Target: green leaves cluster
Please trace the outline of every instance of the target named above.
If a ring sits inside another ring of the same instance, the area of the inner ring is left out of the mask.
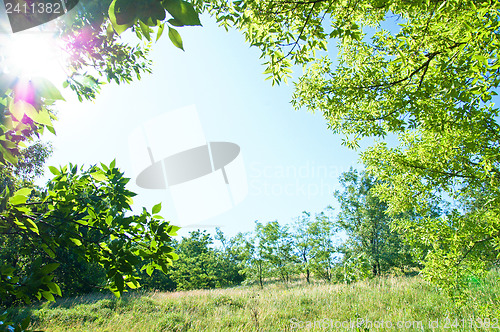
[[[26,146],[26,142],[33,137],[43,134],[45,129],[51,132],[55,133],[52,121],[57,119],[51,110],[51,106],[58,100],[64,100],[59,91],[51,82],[44,78],[34,78],[27,80],[5,73],[0,73],[0,164],[16,164],[21,153],[20,150]]]
[[[160,38],[165,28],[165,21],[168,13],[171,18],[167,20],[168,24],[168,36],[172,43],[177,47],[184,50],[182,39],[178,31],[173,27],[194,26],[201,26],[198,14],[191,3],[183,0],[165,0],[161,1],[155,0],[143,0],[138,2],[130,0],[114,0],[111,4],[108,12],[112,27],[119,35],[131,27],[134,27],[137,35],[140,38],[144,37],[146,40],[151,41],[152,27],[158,27],[156,41]]]
[[[179,258],[166,274],[156,273],[142,278],[143,287],[151,289],[168,291],[216,288],[232,286],[239,284],[244,280],[244,275],[240,273],[241,270],[240,261],[230,249],[230,247],[217,248],[213,246],[213,238],[204,231],[193,231],[186,237],[172,243]],[[224,238],[222,233],[219,229],[218,236]]]
[[[359,275],[366,275],[379,276],[387,273],[394,269],[398,269],[399,273],[403,274],[413,268],[421,268],[422,252],[404,242],[403,233],[395,227],[397,218],[389,216],[387,212],[388,206],[375,195],[374,188],[382,182],[366,173],[352,169],[342,174],[340,178],[341,190],[334,193],[340,204],[340,211],[335,222],[336,226],[347,234],[348,239],[340,248],[344,255],[343,262],[345,271],[357,269]],[[428,215],[413,216],[403,215],[408,220],[422,219],[426,217],[434,217],[438,214],[435,207]],[[349,274],[356,274],[356,270],[349,273],[344,272],[345,278],[354,281],[356,277],[350,277]]]
[[[344,145],[357,149],[362,138],[374,138],[376,142],[361,155],[369,171],[382,181],[376,185],[377,195],[386,203],[390,214],[426,215],[435,204],[449,205],[440,216],[426,219],[401,219],[398,223],[401,232],[417,247],[423,247],[432,240],[433,245],[426,260],[426,275],[444,288],[459,288],[466,274],[480,274],[500,259],[500,213],[500,160],[499,111],[494,102],[500,82],[498,54],[500,47],[500,10],[498,1],[373,0],[360,2],[338,1],[233,1],[212,0],[201,5],[223,26],[241,30],[250,44],[261,49],[268,73],[275,84],[285,80],[293,66],[302,66],[303,74],[295,82],[294,107],[322,113],[332,131],[344,135]],[[390,145],[382,140],[388,136],[398,142]]]
[[[179,228],[171,225],[158,214],[162,206],[156,205],[150,214],[145,208],[139,215],[132,214],[130,205],[135,194],[127,190],[125,186],[128,181],[113,163],[108,166],[103,164],[84,170],[72,165],[60,168],[49,167],[54,176],[45,189],[35,191],[31,183],[23,183],[11,175],[21,157],[28,156],[29,143],[46,129],[55,134],[53,122],[56,118],[52,110],[55,102],[63,99],[58,89],[45,78],[25,78],[2,71],[0,77],[0,160],[2,175],[8,175],[9,181],[2,181],[2,201],[0,205],[0,234],[2,245],[15,242],[24,256],[31,253],[38,258],[28,264],[10,260],[3,262],[1,268],[0,296],[3,303],[21,300],[29,303],[33,298],[53,300],[55,295],[62,295],[59,286],[53,282],[54,271],[64,259],[57,256],[67,252],[76,260],[100,265],[106,272],[108,287],[118,296],[128,288],[139,288],[138,267],[148,274],[158,269],[165,272],[177,257],[169,243]],[[135,77],[140,79],[142,72],[150,72],[150,61],[147,57],[149,45],[132,47],[119,41],[119,34],[131,27],[140,38],[151,40],[152,27],[159,26],[157,40],[162,35],[167,18],[170,38],[176,47],[183,48],[182,39],[174,27],[201,25],[195,8],[187,1],[107,1],[81,0],[79,5],[59,22],[60,37],[66,46],[64,51],[69,54],[68,77],[63,86],[68,87],[76,93],[80,101],[94,99],[104,82],[129,83]],[[0,56],[0,63],[6,59]]]
[[[47,190],[34,197],[30,189],[24,188],[17,191],[9,198],[7,208],[0,215],[0,234],[14,234],[22,238],[25,244],[22,249],[45,254],[57,263],[57,248],[69,248],[83,260],[97,263],[105,269],[109,282],[108,287],[118,296],[128,288],[136,288],[140,285],[137,277],[139,263],[143,262],[142,269],[159,269],[165,272],[177,257],[169,243],[178,228],[170,224],[157,214],[160,210],[160,205],[154,206],[152,213],[144,209],[140,215],[130,215],[132,199],[135,194],[125,188],[128,181],[113,163],[109,165],[94,166],[86,170],[80,169],[73,165],[50,169],[55,176],[48,185]],[[1,270],[4,279],[0,286],[2,297],[11,296],[30,302],[32,296],[53,300],[52,294],[60,294],[59,288],[52,283],[50,273],[60,265],[55,263],[46,265],[40,269],[32,268],[30,280],[19,280],[16,276],[15,266],[3,266]]]

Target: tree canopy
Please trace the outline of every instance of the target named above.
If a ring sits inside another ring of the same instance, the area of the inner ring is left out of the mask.
[[[106,273],[108,288],[118,296],[127,289],[140,287],[138,276],[141,270],[150,275],[156,269],[166,272],[177,257],[170,242],[178,229],[160,216],[161,205],[157,204],[150,210],[144,208],[141,213],[134,214],[131,208],[133,193],[126,188],[128,180],[114,163],[80,167],[73,165],[49,168],[53,176],[45,188],[35,188],[31,174],[37,175],[47,155],[44,149],[31,143],[46,130],[55,133],[54,127],[56,102],[63,102],[64,98],[54,83],[43,77],[24,76],[5,65],[8,59],[0,52],[0,169],[2,173],[0,216],[0,242],[2,247],[15,244],[20,254],[17,258],[12,255],[0,264],[0,305],[22,301],[29,303],[35,298],[53,300],[55,295],[61,295],[61,289],[53,280],[55,271],[61,263],[67,263],[67,258],[60,255],[70,255],[77,260],[100,265]],[[147,45],[131,46],[120,41],[119,34],[128,28],[134,29],[139,37],[151,40],[151,27],[158,26],[157,39],[162,35],[167,12],[170,16],[169,36],[175,46],[182,48],[181,37],[172,26],[199,25],[198,15],[191,4],[184,1],[150,1],[138,7],[131,1],[104,1],[82,0],[76,8],[57,23],[57,35],[63,42],[68,57],[66,65],[68,76],[63,85],[74,91],[80,100],[95,99],[103,82],[129,83],[151,69]],[[28,263],[21,258],[31,254],[38,258]],[[3,315],[0,324],[6,325]]]
[[[476,274],[489,268],[500,259],[500,150],[498,112],[494,102],[499,83],[499,2],[490,0],[410,0],[339,1],[335,0],[292,1],[216,0],[187,2],[183,0],[120,0],[106,1],[82,0],[80,9],[60,25],[61,37],[67,38],[72,54],[70,65],[72,70],[66,83],[82,99],[94,99],[102,81],[129,82],[149,70],[148,46],[134,47],[120,42],[119,35],[130,28],[141,40],[152,41],[165,33],[176,47],[184,49],[179,27],[201,25],[198,13],[204,11],[214,16],[220,25],[241,30],[251,45],[260,48],[268,76],[275,84],[293,78],[296,89],[291,103],[297,108],[322,113],[332,132],[344,134],[344,145],[357,149],[362,138],[374,138],[375,143],[360,155],[368,170],[380,180],[373,189],[392,216],[417,215],[426,217],[398,219],[397,226],[408,242],[429,250],[425,263],[427,276],[445,288],[460,288],[470,274]],[[55,177],[50,188],[36,197],[28,186],[10,194],[6,209],[1,211],[4,234],[17,232],[30,239],[39,239],[41,248],[50,256],[51,244],[76,246],[87,259],[95,259],[107,267],[112,289],[121,292],[125,281],[135,285],[130,266],[138,257],[154,260],[148,268],[161,267],[173,259],[168,246],[162,247],[158,241],[167,239],[175,230],[156,216],[158,206],[135,217],[125,217],[132,194],[124,188],[126,179],[113,164],[83,170],[73,167],[52,170]],[[63,97],[52,83],[42,78],[23,79],[5,71],[3,65],[0,74],[0,162],[5,165],[17,163],[26,142],[48,130],[54,132],[54,103]],[[51,242],[53,233],[44,238],[44,230],[59,226],[59,215],[74,218],[75,222],[65,224],[61,243]],[[58,291],[48,279],[37,278],[46,281],[32,294],[49,297]],[[2,285],[13,284],[13,269],[2,269]],[[109,237],[106,248],[93,242],[93,227],[97,227],[97,237]],[[428,213],[439,204],[444,208],[438,217]],[[148,247],[143,251],[132,249],[131,240]],[[113,251],[110,245],[120,242],[125,251]],[[108,250],[125,260],[115,261],[107,256]],[[383,139],[395,137],[397,144],[389,144]],[[302,67],[302,74],[294,77],[292,71]],[[108,201],[100,202],[91,199],[102,195]],[[55,264],[43,270],[48,273]]]
[[[204,5],[222,26],[241,30],[250,44],[261,49],[269,77],[276,83],[290,79],[292,70],[302,67],[302,75],[294,79],[295,91],[292,101],[294,107],[322,113],[332,131],[344,135],[344,145],[357,149],[362,138],[373,138],[375,143],[360,154],[367,169],[381,181],[376,190],[380,198],[388,204],[388,212],[394,215],[407,212],[424,215],[439,202],[448,208],[443,210],[441,216],[401,221],[399,226],[413,243],[425,243],[432,246],[431,254],[427,256],[427,275],[444,287],[458,287],[467,275],[478,273],[492,266],[500,257],[500,151],[498,109],[495,105],[496,90],[500,82],[498,52],[500,45],[499,3],[495,1],[374,0],[368,1],[233,1],[213,0]],[[397,139],[397,144],[388,144],[385,138]]]

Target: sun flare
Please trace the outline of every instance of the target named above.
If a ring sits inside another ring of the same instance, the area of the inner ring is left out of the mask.
[[[44,77],[55,83],[61,82],[65,78],[64,67],[64,52],[54,37],[52,33],[36,32],[21,33],[0,35],[1,69],[2,71],[28,78],[33,77]]]

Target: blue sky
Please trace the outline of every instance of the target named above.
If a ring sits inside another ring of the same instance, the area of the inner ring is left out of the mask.
[[[105,85],[95,102],[78,102],[69,90],[62,90],[68,102],[58,104],[59,120],[55,125],[57,136],[46,135],[45,139],[52,141],[54,152],[47,165],[62,165],[70,162],[89,165],[100,162],[109,163],[116,158],[118,166],[129,176],[133,175],[127,137],[141,123],[162,113],[190,105],[196,106],[206,136],[209,141],[229,141],[240,145],[246,170],[249,192],[245,200],[231,210],[205,221],[209,225],[217,225],[229,235],[252,230],[256,219],[263,222],[275,220],[285,223],[300,215],[302,211],[319,212],[329,205],[336,205],[332,193],[338,186],[338,176],[352,166],[359,168],[357,153],[340,145],[341,137],[331,133],[321,115],[308,113],[304,110],[295,111],[290,104],[293,84],[271,87],[270,81],[265,81],[259,50],[248,46],[239,32],[225,30],[216,26],[211,18],[203,16],[203,28],[180,28],[184,43],[185,52],[180,51],[171,44],[166,35],[155,44],[151,56],[154,62],[153,73],[129,85]],[[134,208],[150,207],[162,201],[162,215],[177,225],[177,216],[168,191],[140,189],[132,180],[130,189],[139,194],[134,200]],[[183,228],[180,235],[185,235],[193,228]]]

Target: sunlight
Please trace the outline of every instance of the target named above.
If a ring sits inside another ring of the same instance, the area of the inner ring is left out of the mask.
[[[34,77],[44,77],[56,84],[65,79],[64,68],[64,59],[63,50],[52,33],[37,32],[29,31],[13,34],[0,34],[1,69],[6,72],[27,78]]]

